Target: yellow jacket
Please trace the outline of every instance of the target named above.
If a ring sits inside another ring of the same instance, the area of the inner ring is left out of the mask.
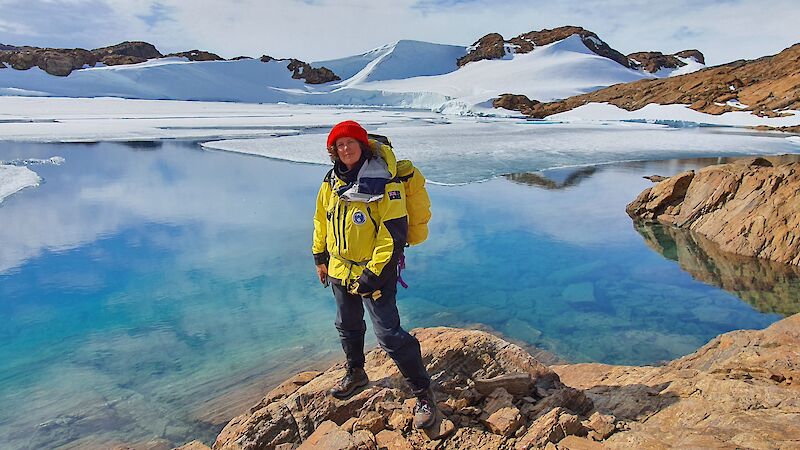
[[[315,213],[312,251],[316,264],[327,263],[329,276],[333,282],[347,285],[353,280],[358,280],[360,294],[378,290],[390,276],[396,273],[397,262],[407,242],[408,224],[405,193],[403,183],[396,178],[397,165],[394,153],[389,146],[370,139],[372,151],[375,157],[364,162],[359,172],[357,181],[349,184],[342,180],[331,170],[322,182],[318,193]]]

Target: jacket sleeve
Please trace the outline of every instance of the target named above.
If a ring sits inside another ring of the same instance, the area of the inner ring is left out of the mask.
[[[312,252],[314,257],[314,261],[316,265],[328,263],[329,257],[326,240],[327,236],[327,204],[326,200],[329,198],[330,190],[330,186],[328,182],[323,181],[317,196],[316,206],[313,223],[313,235]]]
[[[380,221],[372,257],[359,279],[359,291],[370,292],[379,289],[390,275],[390,271],[394,271],[399,257],[403,251],[407,240],[408,222],[405,194],[402,183],[395,182],[387,184],[385,196],[378,202]]]

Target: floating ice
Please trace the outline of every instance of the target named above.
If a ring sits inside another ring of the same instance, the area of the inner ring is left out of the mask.
[[[39,165],[61,165],[65,162],[65,158],[58,156],[54,156],[46,159],[33,158],[23,159],[19,159],[8,161],[0,161],[0,164],[14,165],[16,166]]]
[[[41,180],[39,176],[33,171],[26,167],[0,164],[0,204],[7,197],[27,187],[37,186]]]
[[[398,158],[413,160],[431,182],[446,184],[459,184],[486,180],[503,174],[534,171],[558,167],[635,160],[667,159],[683,157],[783,153],[797,151],[795,147],[788,145],[785,139],[769,135],[757,136],[741,133],[728,133],[721,128],[670,128],[662,125],[635,123],[546,123],[531,125],[524,121],[498,120],[480,120],[466,118],[446,124],[407,125],[395,124],[368,129],[391,137]],[[303,163],[330,164],[325,149],[325,135],[304,134],[298,136],[258,139],[238,139],[203,143],[206,148],[238,152]]]

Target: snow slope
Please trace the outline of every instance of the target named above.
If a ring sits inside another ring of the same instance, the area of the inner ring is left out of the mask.
[[[78,97],[120,97],[125,98],[248,102],[252,103],[337,104],[411,107],[447,110],[446,105],[458,104],[460,113],[505,92],[521,93],[540,100],[549,100],[586,92],[612,84],[640,79],[649,75],[625,68],[590,51],[576,35],[562,41],[538,48],[530,53],[499,60],[473,62],[457,70],[456,60],[467,52],[465,47],[403,40],[353,57],[315,63],[331,68],[343,78],[341,82],[310,86],[301,80],[292,79],[284,61],[263,62],[256,60],[190,62],[181,58],[157,59],[134,65],[88,68],[75,71],[67,77],[54,77],[37,68],[24,71],[0,70],[0,95],[19,95]]]
[[[458,70],[456,61],[467,53],[466,47],[440,44],[409,40],[401,40],[394,43],[379,47],[363,54],[339,59],[314,62],[310,64],[314,67],[324,66],[334,71],[343,81],[340,86],[364,82],[411,78],[419,76],[431,76],[444,74]]]
[[[469,63],[456,71],[435,77],[418,77],[406,79],[359,83],[359,88],[392,92],[431,91],[455,100],[450,103],[466,109],[496,97],[503,93],[523,94],[538,101],[550,101],[588,92],[614,84],[653,77],[653,75],[626,68],[607,58],[599,56],[587,48],[576,34],[568,38],[545,46],[538,47],[530,53],[513,55],[511,59],[486,60]]]

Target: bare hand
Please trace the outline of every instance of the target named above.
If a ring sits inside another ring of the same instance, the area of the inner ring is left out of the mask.
[[[325,264],[318,264],[320,265],[316,265],[316,270],[321,284],[326,285],[327,283],[328,272],[327,265]]]

